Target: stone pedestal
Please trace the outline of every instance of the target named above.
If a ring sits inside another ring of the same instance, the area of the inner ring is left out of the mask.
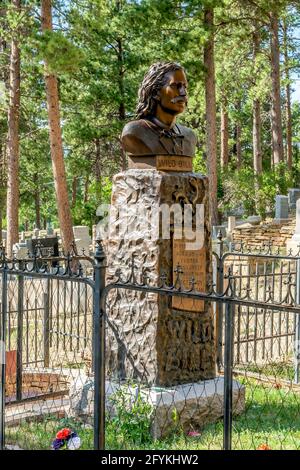
[[[177,274],[174,272],[177,260],[184,269],[183,278],[186,290],[190,288],[189,279],[195,274],[197,290],[207,291],[212,278],[211,239],[211,230],[209,216],[208,178],[199,174],[187,173],[166,173],[161,171],[132,169],[114,176],[108,241],[105,244],[107,262],[106,283],[114,282],[117,272],[121,271],[123,278],[130,274],[133,256],[137,280],[141,281],[141,271],[148,277],[149,283],[155,286],[159,284],[161,275],[166,274],[166,284],[175,283]],[[107,302],[108,325],[107,332],[106,370],[112,380],[134,380],[147,384],[167,387],[211,378],[215,377],[215,354],[212,307],[209,302],[173,299],[167,296],[129,290],[118,289],[110,292]],[[171,213],[171,229],[169,235],[160,233],[156,238],[153,234],[153,221],[152,216],[162,211],[166,220],[167,209],[176,204],[180,207],[184,204],[190,204],[195,212],[197,205],[204,205],[204,219],[202,227],[203,247],[192,250],[187,249],[186,240],[178,239],[174,235],[176,227]]]

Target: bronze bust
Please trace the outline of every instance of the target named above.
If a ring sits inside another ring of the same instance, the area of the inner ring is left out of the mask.
[[[145,76],[139,90],[139,100],[136,111],[137,120],[132,121],[125,125],[121,138],[122,145],[129,158],[129,167],[147,168],[155,166],[154,156],[175,156],[189,157],[190,161],[195,152],[196,136],[191,129],[176,123],[176,116],[185,110],[187,102],[187,80],[183,67],[173,62],[160,62],[152,65]]]

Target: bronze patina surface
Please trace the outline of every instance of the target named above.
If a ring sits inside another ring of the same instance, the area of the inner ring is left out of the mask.
[[[136,112],[137,119],[126,124],[122,133],[121,140],[123,148],[128,155],[130,168],[157,168],[157,158],[153,160],[153,156],[172,156],[193,157],[195,153],[196,137],[192,130],[176,122],[176,117],[185,110],[187,103],[187,81],[184,69],[177,63],[170,62],[166,63],[157,63],[152,65],[146,74],[139,90],[139,101]],[[171,170],[174,164],[165,166],[165,171],[191,171],[190,163],[186,165],[181,164],[182,169]]]

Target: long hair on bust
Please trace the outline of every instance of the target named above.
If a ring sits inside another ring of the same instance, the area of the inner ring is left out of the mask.
[[[138,103],[136,109],[136,115],[137,119],[141,119],[155,114],[157,103],[156,96],[160,89],[165,85],[166,81],[166,74],[178,70],[184,70],[180,64],[173,62],[158,62],[151,65],[151,66],[145,75],[138,92]]]

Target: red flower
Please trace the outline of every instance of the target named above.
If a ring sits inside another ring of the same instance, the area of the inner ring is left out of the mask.
[[[187,435],[190,437],[197,437],[201,436],[201,433],[200,433],[196,431],[189,431]]]
[[[262,444],[256,449],[259,450],[271,450],[271,448],[266,444]]]
[[[63,440],[65,439],[71,434],[71,430],[68,428],[65,428],[61,429],[58,433],[57,431],[56,438],[59,439]]]

